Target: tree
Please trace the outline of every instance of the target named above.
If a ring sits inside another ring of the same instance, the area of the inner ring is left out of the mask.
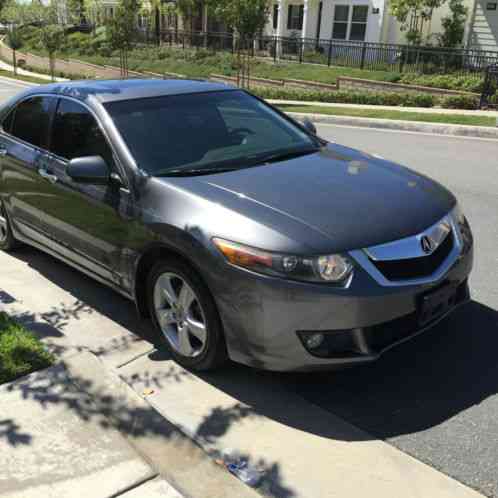
[[[12,58],[14,74],[17,75],[17,62],[16,51],[22,47],[22,38],[19,32],[19,28],[15,25],[12,25],[7,34],[6,40],[8,44],[12,50]]]
[[[268,0],[208,0],[208,4],[212,13],[217,17],[225,22],[229,26],[233,28],[242,39],[253,39],[258,32],[262,31],[267,22],[271,4]]]
[[[18,2],[15,0],[10,0],[5,5],[1,12],[1,17],[4,22],[20,27],[25,24],[36,23],[34,22],[40,23],[45,20],[48,8],[39,2],[25,3]]]
[[[52,23],[51,24],[43,25],[40,31],[40,42],[47,52],[49,57],[49,63],[52,80],[55,81],[55,68],[56,54],[63,46],[65,35],[64,28],[58,24]]]
[[[12,25],[8,40],[11,45],[13,52],[19,48],[22,42],[20,30],[23,25],[33,23],[37,23],[40,27],[40,43],[47,52],[49,56],[49,61],[50,71],[53,79],[55,79],[55,56],[57,51],[62,47],[64,40],[64,29],[59,23],[62,14],[66,20],[69,16],[64,8],[64,4],[58,0],[52,0],[49,5],[44,5],[42,2],[34,1],[30,3],[22,3],[15,0],[11,0],[5,7],[2,12],[2,18]],[[17,64],[13,63],[16,69]]]
[[[442,47],[452,48],[461,46],[464,37],[466,20],[467,20],[468,8],[464,5],[463,0],[449,0],[449,6],[451,14],[443,18],[442,21],[443,33],[439,35],[439,42]]]
[[[67,5],[67,9],[70,13],[76,23],[81,25],[86,23],[85,8],[85,0],[67,0],[66,5]]]
[[[121,77],[128,77],[128,53],[131,49],[133,44],[133,40],[137,32],[136,16],[140,6],[138,0],[121,0],[114,15],[108,22],[107,34],[112,48],[120,52]]]
[[[202,13],[203,3],[199,0],[177,0],[177,10],[183,19],[184,25],[190,24],[190,31],[194,31],[193,24],[195,17]]]
[[[418,45],[422,43],[423,39],[423,32],[424,24],[431,21],[434,9],[441,7],[447,0],[391,0],[389,7],[390,13],[400,22],[402,31],[406,31],[406,38],[408,43],[414,45]]]

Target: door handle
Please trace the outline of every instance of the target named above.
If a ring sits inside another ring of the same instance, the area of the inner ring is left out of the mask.
[[[58,180],[57,176],[54,175],[50,173],[44,168],[40,168],[38,171],[39,175],[43,178],[49,181],[50,183],[55,184]]]

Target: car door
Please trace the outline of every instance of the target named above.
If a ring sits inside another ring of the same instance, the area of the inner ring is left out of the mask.
[[[117,163],[116,156],[95,115],[83,104],[70,98],[61,97],[58,102],[53,121],[51,137],[49,169],[56,178],[55,186],[58,191],[58,201],[47,214],[51,216],[54,224],[53,231],[64,246],[73,253],[79,264],[103,278],[119,285],[123,285],[122,254],[127,245],[133,210],[131,195],[126,186],[126,179]],[[109,167],[112,178],[107,185],[96,185],[76,182],[67,175],[66,170],[67,166],[72,159],[90,156],[101,156]]]
[[[46,210],[46,205],[53,202],[56,192],[51,182],[47,180],[49,173],[46,168],[48,163],[48,142],[50,125],[57,100],[54,96],[32,96],[18,103],[11,111],[2,124],[2,130],[0,134],[0,153],[1,159],[0,176],[3,198],[8,204],[9,210],[16,228],[26,237],[35,241],[46,245],[53,235],[50,231],[51,224],[44,214]]]

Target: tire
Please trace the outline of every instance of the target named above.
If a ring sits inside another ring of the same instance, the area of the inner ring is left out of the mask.
[[[10,221],[5,208],[2,202],[0,200],[0,250],[7,252],[9,252],[17,248],[19,244],[14,237],[12,231]]]
[[[147,303],[160,344],[166,347],[176,362],[190,370],[199,371],[205,371],[217,369],[226,362],[227,358],[226,346],[221,321],[213,298],[207,287],[198,275],[189,265],[178,259],[159,260],[153,267],[147,279]]]

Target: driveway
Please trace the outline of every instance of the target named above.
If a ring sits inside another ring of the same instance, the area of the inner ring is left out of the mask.
[[[327,441],[331,452],[340,443],[356,441],[373,442],[379,438],[488,496],[498,497],[498,362],[495,351],[498,345],[498,258],[498,142],[324,126],[319,129],[323,136],[406,164],[441,181],[457,194],[473,226],[476,239],[476,266],[471,283],[474,301],[427,334],[390,352],[378,363],[369,367],[341,372],[318,374],[269,374],[234,365],[224,373],[196,376],[175,367],[164,353],[154,351],[149,323],[137,320],[131,303],[61,263],[33,249],[25,248],[11,256],[0,254],[0,305],[34,324],[40,334],[62,354],[75,348],[100,349],[122,368],[122,376],[139,391],[152,390],[158,409],[184,420],[188,432],[190,422],[196,426],[195,436],[213,446],[228,434],[230,426],[246,423],[257,411],[272,420]],[[269,458],[261,463],[274,474],[274,494],[287,497],[297,496],[281,474],[279,466]],[[233,400],[233,405],[212,411],[209,416],[196,418],[194,410],[212,395]],[[336,415],[367,432],[356,432],[327,425],[331,422],[341,425]],[[368,479],[376,472],[372,461],[373,468],[354,479],[365,485],[363,496],[368,490]],[[268,447],[260,448],[262,455],[268,455],[285,441],[272,441],[270,433]],[[304,470],[311,473],[324,455],[317,453]],[[382,451],[386,461],[397,461],[395,457]],[[114,351],[108,349],[110,338],[114,341]]]

